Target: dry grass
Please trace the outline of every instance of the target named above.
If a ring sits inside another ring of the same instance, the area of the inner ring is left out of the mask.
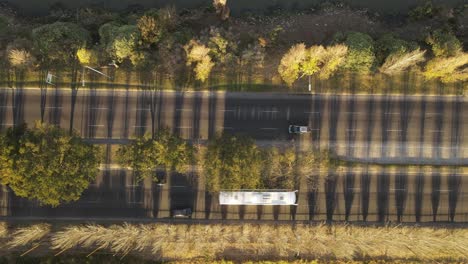
[[[8,227],[6,223],[4,222],[0,222],[0,239],[6,237],[8,234]]]
[[[7,243],[8,247],[12,248],[29,245],[31,243],[40,241],[43,238],[50,233],[52,227],[48,224],[37,224],[35,225],[18,228],[11,234],[11,240]]]
[[[288,225],[253,225],[249,224],[239,225],[170,225],[166,224],[136,225],[125,224],[121,226],[104,227],[96,225],[91,225],[79,227],[70,227],[52,235],[52,249],[57,250],[66,250],[78,245],[89,250],[104,249],[123,255],[142,252],[150,254],[154,257],[175,260],[201,258],[215,259],[221,257],[233,257],[244,261],[254,258],[282,259],[297,256],[308,259],[323,258],[333,258],[345,260],[350,260],[355,256],[366,258],[417,259],[423,261],[431,261],[444,259],[463,260],[468,260],[468,229],[438,229],[422,227],[361,227],[342,225],[331,226],[323,225],[315,226],[301,225],[293,227]]]

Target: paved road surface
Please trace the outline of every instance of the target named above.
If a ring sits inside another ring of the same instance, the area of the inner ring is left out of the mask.
[[[114,143],[124,141],[133,136],[149,133],[163,127],[168,127],[185,138],[206,140],[221,131],[246,134],[265,144],[288,144],[292,141],[304,149],[316,146],[333,148],[339,155],[364,160],[393,162],[400,161],[468,164],[467,134],[468,102],[463,97],[356,96],[262,94],[126,91],[109,91],[78,90],[74,95],[70,90],[50,89],[42,91],[38,89],[18,90],[0,89],[0,129],[25,121],[32,124],[36,119],[76,130],[86,138],[104,143]],[[79,202],[53,209],[43,208],[13,196],[5,187],[0,191],[2,214],[15,216],[168,217],[170,209],[188,206],[194,208],[196,218],[221,219],[275,219],[322,220],[332,218],[338,220],[391,220],[416,221],[449,220],[468,221],[468,196],[463,187],[465,176],[459,170],[443,171],[439,170],[410,172],[385,169],[374,171],[343,172],[336,176],[334,181],[321,183],[318,190],[313,190],[304,184],[300,186],[299,207],[222,207],[203,190],[203,183],[194,175],[173,175],[166,186],[157,186],[148,181],[134,186],[131,171],[110,168],[102,173]],[[287,134],[288,124],[308,125],[312,130],[311,134],[297,137]]]

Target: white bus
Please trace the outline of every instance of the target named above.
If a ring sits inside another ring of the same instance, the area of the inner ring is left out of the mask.
[[[297,191],[285,191],[281,190],[277,191],[273,190],[237,190],[235,191],[221,191],[219,195],[219,200],[221,205],[297,205]]]

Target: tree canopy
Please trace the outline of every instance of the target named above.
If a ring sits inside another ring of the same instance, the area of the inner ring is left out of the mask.
[[[41,204],[55,206],[64,203],[78,200],[82,193],[95,178],[98,172],[101,155],[98,147],[86,144],[74,133],[70,134],[66,131],[51,125],[36,123],[35,127],[29,129],[25,126],[8,129],[7,133],[0,136],[0,179],[1,183],[10,187],[17,196],[38,200]]]
[[[68,22],[55,22],[55,23],[43,25],[32,30],[32,38],[35,50],[39,54],[42,61],[46,63],[51,63],[55,62],[64,63],[69,63],[75,60],[77,50],[85,46],[89,39],[89,33],[82,27],[76,24]]]
[[[233,136],[224,134],[218,136],[209,142],[203,158],[203,169],[206,180],[207,189],[212,192],[216,192],[222,189],[257,189],[261,184],[261,177],[262,163],[261,152],[255,144],[253,140],[249,138],[241,136]]]
[[[119,149],[117,153],[117,161],[123,166],[132,168],[134,171],[138,182],[148,177],[152,177],[154,181],[158,181],[155,171],[156,167],[164,167],[165,170],[174,170],[178,172],[186,172],[189,166],[194,163],[194,148],[178,136],[170,133],[168,129],[163,129],[156,134],[154,138],[148,135],[141,137],[135,139],[131,144],[122,146]]]
[[[363,33],[357,32],[349,32],[346,37],[345,44],[348,48],[348,51],[345,62],[344,67],[349,70],[361,73],[367,73],[371,71],[375,64],[376,60],[374,46],[374,42],[372,38],[368,35]]]
[[[436,57],[447,57],[454,56],[462,52],[462,44],[451,31],[443,30],[436,30],[431,34],[429,35],[426,41],[431,47],[433,52]]]

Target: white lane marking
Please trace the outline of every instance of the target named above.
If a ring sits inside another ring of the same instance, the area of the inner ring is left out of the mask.
[[[314,112],[306,111],[303,113],[308,114],[320,114],[320,112]]]
[[[11,108],[14,106],[10,105],[6,105],[4,106],[0,106],[0,108]]]
[[[400,132],[403,130],[397,129],[387,129],[387,131],[392,132]]]
[[[94,107],[89,109],[96,110],[106,110],[109,108],[105,107]]]
[[[383,114],[388,115],[400,115],[400,113],[398,112],[386,112]]]
[[[13,124],[11,123],[3,123],[0,125],[5,126],[13,126]]]
[[[225,130],[231,130],[235,128],[232,127],[220,127]]]
[[[279,112],[280,111],[274,110],[262,110],[259,112],[273,113]]]
[[[406,190],[404,187],[403,189],[399,188],[391,188],[388,190],[393,191],[406,191]]]
[[[59,108],[59,109],[63,107],[60,106],[47,106],[44,108],[49,109]]]
[[[425,115],[442,115],[442,113],[425,113]]]
[[[151,109],[149,108],[138,108],[135,110],[140,111],[148,111]]]
[[[288,107],[287,110],[287,120],[289,120],[290,116],[290,107]]]
[[[361,129],[345,129],[348,131],[361,131]]]
[[[132,127],[138,127],[140,128],[145,127],[149,127],[145,125],[135,125]]]
[[[223,109],[219,111],[223,112],[233,112],[236,110],[232,109]]]
[[[104,125],[89,125],[87,126],[94,127],[104,127]]]
[[[315,128],[313,129],[311,128],[308,130],[313,131],[319,131],[320,129]]]
[[[192,111],[192,109],[188,109],[185,108],[181,109],[176,109],[176,111]]]
[[[276,130],[279,128],[261,128],[259,129],[266,130]]]
[[[347,114],[357,114],[358,115],[363,113],[361,112],[344,112]]]
[[[190,129],[193,127],[185,126],[179,126],[175,128],[184,129]]]

